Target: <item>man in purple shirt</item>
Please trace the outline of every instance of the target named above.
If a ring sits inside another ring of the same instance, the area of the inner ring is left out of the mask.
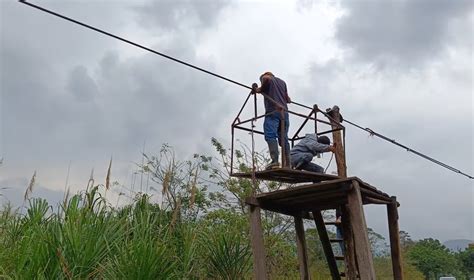
[[[281,167],[290,167],[290,148],[288,140],[289,117],[287,103],[291,103],[288,93],[286,83],[281,79],[276,77],[270,72],[266,72],[260,76],[261,87],[254,83],[252,86],[254,92],[265,94],[264,103],[265,108],[264,133],[265,141],[267,142],[271,159],[271,163],[267,165],[266,169],[279,168],[278,156],[279,158],[279,150],[278,145],[280,145],[285,153],[285,159]]]

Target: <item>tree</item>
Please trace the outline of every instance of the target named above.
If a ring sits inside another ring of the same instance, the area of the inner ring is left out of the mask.
[[[371,228],[367,228],[368,232],[369,244],[370,242],[371,249],[373,256],[378,257],[380,257],[388,255],[388,246],[386,242],[385,243],[385,238],[380,234],[376,232]]]
[[[473,247],[469,247],[463,251],[458,252],[454,255],[459,262],[461,266],[461,270],[460,268],[462,274],[466,279],[470,279],[474,278],[474,249]]]
[[[400,244],[403,251],[405,252],[416,243],[411,239],[411,237],[408,232],[402,230],[400,231],[399,232],[400,240]]]
[[[441,276],[444,276],[448,274],[453,275],[459,274],[459,266],[456,258],[452,255],[448,249],[437,240],[430,238],[424,239],[416,243],[408,252],[408,257],[411,263],[419,269],[424,275],[426,279],[437,279]]]
[[[143,154],[145,161],[139,166],[141,170],[154,184],[150,188],[155,195],[159,195],[161,199],[160,208],[166,211],[172,212],[174,221],[183,217],[193,220],[197,219],[200,213],[206,211],[210,204],[207,191],[207,185],[200,178],[201,173],[207,169],[207,164],[212,158],[198,155],[194,155],[193,160],[181,161],[176,158],[174,151],[168,144],[162,145],[159,155],[154,156]],[[145,191],[147,193],[148,186],[148,182]],[[161,194],[158,192],[161,187]],[[138,195],[142,195],[141,191]]]

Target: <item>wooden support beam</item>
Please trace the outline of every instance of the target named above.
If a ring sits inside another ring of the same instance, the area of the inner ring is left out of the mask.
[[[364,197],[363,198],[363,203],[366,204],[391,204],[389,203],[385,200],[381,200],[379,199],[366,196]]]
[[[277,203],[295,203],[302,204],[308,202],[316,201],[319,200],[326,201],[330,201],[331,197],[344,197],[346,193],[346,189],[340,188],[334,188],[333,190],[329,190],[323,191],[307,194],[296,195],[289,197],[277,199],[273,199],[272,202]]]
[[[333,280],[340,280],[341,278],[338,271],[337,264],[327,232],[324,222],[323,218],[320,211],[314,211],[313,214],[314,219],[317,229],[322,245],[328,264],[331,275]]]
[[[336,129],[340,127],[341,119],[338,106],[334,106],[331,112],[332,120],[330,120],[332,129],[335,131],[332,132],[333,138],[333,142],[336,148],[335,156],[338,174],[338,176],[343,177],[347,177],[347,169],[345,159],[345,147],[343,146],[342,135],[341,130],[336,130]]]
[[[387,202],[385,204],[391,203],[391,199],[389,197],[364,188],[365,187],[361,187],[360,189],[361,193],[364,197],[370,197],[383,201]]]
[[[343,190],[347,190],[351,188],[350,182],[346,179],[337,179],[323,182],[316,184],[311,184],[300,186],[296,188],[291,188],[283,189],[267,193],[257,195],[256,198],[261,199],[271,199],[273,200],[281,198],[285,198],[289,196],[290,193],[292,197],[297,194],[302,195],[308,193],[312,193],[316,188],[318,192],[323,191],[332,190],[336,188]]]
[[[396,197],[392,196],[392,203],[388,204],[387,205],[388,221],[390,241],[393,276],[393,280],[403,280],[403,275],[402,262],[400,241],[399,232],[398,218],[397,202]]]
[[[345,247],[344,248],[344,253],[346,269],[345,274],[346,279],[351,280],[358,280],[358,273],[356,260],[355,253],[354,236],[352,231],[350,218],[349,211],[346,205],[342,205],[341,208],[342,216],[344,217],[342,220],[342,228]]]
[[[359,184],[355,179],[352,183],[353,187],[348,196],[348,207],[351,224],[354,237],[356,256],[359,269],[360,279],[369,280],[376,280],[371,250],[370,246],[365,218]]]
[[[310,279],[310,275],[308,263],[308,259],[306,242],[305,237],[303,218],[296,216],[294,218],[296,234],[296,238],[298,258],[300,277],[301,280],[308,280]]]
[[[249,205],[250,219],[250,230],[253,258],[253,266],[254,278],[257,280],[266,280],[267,278],[266,268],[265,261],[266,256],[264,246],[263,234],[261,222],[260,207]]]

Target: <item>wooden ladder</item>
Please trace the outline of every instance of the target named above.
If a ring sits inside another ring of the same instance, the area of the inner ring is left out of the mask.
[[[338,244],[345,241],[343,239],[333,238],[329,238],[326,226],[330,225],[334,226],[337,224],[334,222],[325,222],[322,215],[320,211],[313,211],[313,216],[317,229],[318,233],[328,265],[333,280],[339,280],[343,277],[345,277],[345,272],[339,272],[337,261],[345,261],[345,256],[335,256],[332,247],[332,243],[336,243]]]

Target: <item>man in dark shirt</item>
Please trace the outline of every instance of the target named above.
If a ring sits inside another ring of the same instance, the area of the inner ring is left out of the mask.
[[[291,102],[290,97],[289,99],[286,83],[281,79],[276,77],[270,72],[266,72],[260,76],[261,87],[254,83],[252,87],[255,93],[263,93],[267,96],[264,99],[265,112],[266,114],[264,121],[264,134],[265,140],[268,144],[271,159],[271,163],[267,165],[266,169],[278,168],[279,164],[278,160],[279,154],[278,146],[279,144],[286,155],[282,164],[283,167],[290,167],[290,148],[288,140],[289,117],[287,103]]]

